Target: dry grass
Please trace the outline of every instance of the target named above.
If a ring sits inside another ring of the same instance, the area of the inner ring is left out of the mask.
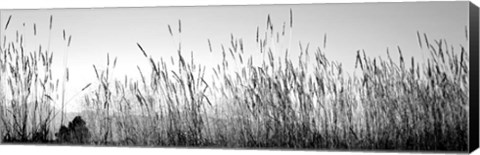
[[[254,65],[252,56],[245,54],[242,39],[231,35],[230,43],[218,51],[212,48],[212,42],[207,39],[210,52],[223,54],[223,61],[211,69],[195,62],[193,55],[187,59],[178,40],[178,56],[167,62],[162,59],[156,60],[149,56],[140,43],[136,43],[141,53],[150,64],[150,75],[144,75],[142,69],[138,68],[141,79],[115,79],[110,77],[118,59],[112,60],[107,56],[107,68],[92,67],[97,79],[84,97],[84,111],[83,115],[92,134],[92,143],[112,145],[228,147],[313,149],[326,148],[333,149],[428,150],[445,150],[466,151],[468,141],[469,61],[468,52],[461,45],[457,47],[447,44],[446,39],[431,40],[417,32],[419,46],[429,55],[426,61],[422,62],[404,58],[400,47],[394,51],[399,53],[398,63],[390,58],[369,58],[362,49],[357,51],[356,60],[357,74],[349,75],[343,71],[340,63],[328,60],[320,46],[312,51],[308,44],[299,44],[300,56],[296,60],[287,53],[295,50],[290,46],[294,13],[290,12],[289,26],[274,32],[269,16],[264,34],[257,29],[256,43],[264,58],[259,65]],[[12,44],[2,48],[0,62],[2,77],[0,81],[6,86],[0,94],[12,96],[1,103],[3,121],[2,136],[30,140],[29,133],[34,133],[34,117],[29,115],[30,105],[37,104],[48,105],[51,101],[45,98],[59,89],[39,87],[44,83],[54,86],[51,78],[36,75],[50,72],[28,65],[38,62],[44,67],[49,67],[42,57],[51,58],[51,54],[46,52],[24,56]],[[182,33],[179,19],[178,32],[172,33],[173,26],[168,25],[168,31],[173,37]],[[211,70],[212,79],[205,78]],[[323,44],[325,48],[327,35],[325,33]],[[287,41],[289,45],[285,48],[282,41]],[[46,130],[53,129],[49,125]]]
[[[40,45],[38,50],[30,52],[24,51],[24,47],[23,34],[18,35],[18,30],[15,41],[7,42],[4,38],[0,51],[0,84],[1,88],[0,93],[1,98],[0,102],[2,139],[5,141],[16,141],[47,142],[53,138],[51,122],[57,114],[55,110],[52,106],[54,103],[54,99],[58,90],[58,81],[52,78],[51,69],[53,54],[45,49]],[[9,26],[5,26],[6,31]]]

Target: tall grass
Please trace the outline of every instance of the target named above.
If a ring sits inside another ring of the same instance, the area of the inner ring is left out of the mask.
[[[439,150],[463,151],[467,149],[468,134],[469,66],[469,52],[462,46],[448,45],[445,39],[431,40],[417,32],[419,47],[428,55],[425,60],[417,61],[413,58],[404,58],[400,47],[393,51],[387,50],[387,57],[369,58],[362,49],[356,53],[355,74],[349,74],[343,71],[342,64],[328,59],[325,54],[327,36],[325,33],[322,47],[311,48],[309,44],[299,43],[298,49],[292,47],[293,14],[290,10],[290,21],[284,22],[283,27],[275,28],[269,15],[264,33],[257,27],[256,38],[257,52],[261,53],[260,64],[254,63],[254,57],[245,52],[243,39],[231,35],[230,43],[221,45],[221,50],[214,49],[211,40],[207,39],[210,52],[223,55],[222,60],[216,67],[207,67],[195,61],[192,53],[185,52],[181,43],[181,20],[176,27],[168,24],[169,33],[176,41],[178,56],[167,59],[154,59],[140,42],[136,45],[151,67],[146,69],[138,67],[139,79],[132,79],[126,76],[122,79],[112,77],[118,60],[107,55],[106,68],[91,67],[97,79],[83,89],[88,93],[83,96],[83,115],[92,134],[92,143],[106,145],[177,146],[271,148],[318,149]],[[50,73],[49,69],[42,71],[29,64],[53,59],[51,53],[46,52],[23,58],[23,54],[12,44],[2,47],[0,81],[8,87],[0,95],[12,96],[7,100],[2,100],[1,113],[4,120],[3,137],[18,137],[22,140],[30,140],[25,128],[21,125],[15,125],[16,120],[25,120],[27,128],[34,119],[24,111],[33,103],[50,103],[48,97],[58,92],[58,83],[46,76],[47,82],[36,82],[36,73]],[[398,61],[392,59],[389,52],[398,52]],[[28,92],[33,90],[44,94],[31,96]],[[299,51],[299,58],[294,58],[288,54]],[[38,90],[45,83],[51,83],[49,87]],[[50,63],[41,63],[47,69]]]
[[[52,122],[54,118],[57,114],[53,106],[58,90],[58,80],[53,79],[51,71],[52,66],[53,54],[41,45],[39,45],[37,50],[31,51],[25,51],[25,45],[24,31],[16,31],[15,39],[4,36],[3,41],[0,47],[0,97],[1,123],[1,137],[3,141],[10,142],[20,141],[21,142],[48,142],[53,139]],[[4,30],[6,31],[11,19],[11,15]],[[6,40],[11,39],[11,41]]]
[[[290,47],[283,48],[281,39],[290,39],[286,32],[293,29],[293,21],[289,27],[275,31],[268,16],[266,30],[263,35],[257,30],[258,51],[265,57],[260,65],[253,65],[253,58],[244,53],[243,40],[231,35],[230,45],[222,45],[221,51],[214,51],[210,39],[207,43],[211,52],[218,52],[223,55],[223,61],[215,67],[211,68],[213,75],[211,82],[205,77],[206,67],[194,61],[193,54],[187,62],[179,40],[178,56],[167,62],[162,59],[158,61],[149,56],[147,51],[137,42],[139,49],[149,63],[151,75],[145,76],[139,67],[140,80],[100,80],[99,88],[91,95],[84,97],[89,105],[98,105],[116,103],[109,108],[97,108],[103,113],[111,111],[106,117],[110,120],[108,128],[116,130],[115,135],[106,141],[121,145],[245,147],[361,149],[453,150],[463,150],[467,149],[468,79],[469,70],[468,61],[468,53],[463,46],[455,47],[448,45],[444,39],[430,41],[425,34],[421,38],[418,32],[420,47],[429,55],[425,62],[416,62],[411,58],[411,65],[407,68],[401,49],[396,49],[399,54],[399,64],[390,58],[371,58],[366,56],[364,50],[357,51],[356,67],[360,74],[349,75],[343,72],[341,64],[327,59],[321,47],[312,52],[308,45],[299,43],[300,57],[295,61],[288,54]],[[167,25],[172,36],[181,34],[180,28],[177,34],[172,33],[172,25]],[[108,133],[102,133],[98,137],[107,137]],[[280,53],[286,56],[273,58]],[[103,95],[98,95],[99,92],[110,92]],[[105,96],[103,100],[98,96]],[[326,47],[326,34],[324,43]]]
[[[30,47],[35,44],[26,44],[27,36],[32,40],[38,39],[36,23],[27,24],[23,22],[21,29],[15,30],[15,37],[11,38],[4,34],[0,49],[0,113],[1,117],[0,124],[0,140],[7,142],[52,142],[57,138],[53,135],[60,126],[57,119],[61,114],[62,121],[59,123],[63,124],[64,110],[63,106],[65,103],[63,100],[65,92],[65,86],[59,88],[60,79],[55,79],[52,75],[53,52],[50,49],[50,44],[53,21],[53,17],[50,15],[49,36],[48,44],[46,48],[40,44],[35,48]],[[55,106],[59,100],[59,95],[62,95],[62,110],[57,110]],[[4,28],[4,31],[8,32],[9,25],[14,18],[10,15]],[[67,39],[63,30],[64,39],[67,51],[71,41],[71,36]],[[66,74],[62,80],[63,86],[68,80],[68,69],[65,65]],[[26,29],[31,26],[32,29]]]

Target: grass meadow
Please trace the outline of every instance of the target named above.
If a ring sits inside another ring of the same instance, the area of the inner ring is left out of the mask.
[[[257,27],[256,38],[238,38],[232,35],[229,44],[222,45],[222,49],[213,49],[210,40],[205,42],[211,51],[223,55],[223,61],[214,67],[207,67],[196,62],[191,53],[182,49],[181,40],[177,42],[178,48],[176,57],[155,59],[142,46],[141,42],[132,42],[132,46],[138,46],[137,54],[145,56],[144,60],[150,64],[150,68],[138,68],[139,79],[123,78],[112,78],[112,71],[121,69],[116,67],[117,59],[113,54],[105,56],[107,66],[102,68],[92,64],[84,64],[91,67],[97,79],[83,88],[82,112],[77,114],[84,119],[89,132],[88,140],[80,142],[60,142],[57,133],[61,124],[66,125],[70,120],[63,108],[54,108],[54,104],[65,105],[64,86],[69,74],[59,79],[52,78],[52,59],[57,59],[45,44],[33,51],[24,51],[23,35],[11,36],[4,35],[0,50],[0,138],[2,143],[33,143],[128,146],[241,148],[256,149],[272,149],[397,150],[427,150],[466,151],[468,146],[469,82],[469,51],[465,50],[464,45],[451,45],[443,38],[428,38],[427,34],[416,32],[419,49],[427,55],[425,62],[413,57],[403,57],[401,47],[386,50],[388,57],[369,57],[361,48],[347,57],[356,57],[354,74],[343,71],[342,64],[328,59],[324,54],[332,51],[324,51],[322,47],[310,47],[309,44],[290,42],[292,31],[295,27],[292,10],[290,20],[281,25],[272,25],[269,16],[262,32]],[[243,39],[255,39],[258,52],[262,53],[263,57],[261,64],[253,64],[252,56],[245,54]],[[181,35],[181,20],[165,29],[173,36]],[[2,31],[15,31],[8,26],[11,16],[2,27]],[[71,37],[63,33],[66,49],[70,45]],[[280,39],[289,40],[289,46],[280,46]],[[291,51],[300,51],[300,57],[290,57]],[[50,31],[54,23],[50,17]],[[73,71],[64,66],[67,73]],[[31,32],[37,34],[34,26]],[[392,58],[390,52],[398,56]]]

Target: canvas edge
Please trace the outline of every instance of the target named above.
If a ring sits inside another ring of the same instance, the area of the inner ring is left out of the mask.
[[[469,38],[470,62],[471,70],[474,70],[470,74],[470,94],[469,117],[469,152],[471,153],[476,150],[479,146],[479,97],[478,93],[479,89],[479,46],[479,9],[476,5],[469,1]]]

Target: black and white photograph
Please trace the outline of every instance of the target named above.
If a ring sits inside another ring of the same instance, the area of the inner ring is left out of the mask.
[[[25,9],[0,9],[0,144],[57,146],[239,149],[266,150],[421,152],[457,152],[466,153],[478,147],[478,124],[471,124],[472,120],[478,120],[478,45],[471,45],[472,41],[478,43],[478,7],[468,1],[449,1],[445,2],[409,2],[282,4],[247,5],[128,7]],[[472,9],[475,13],[476,26],[472,26]]]

